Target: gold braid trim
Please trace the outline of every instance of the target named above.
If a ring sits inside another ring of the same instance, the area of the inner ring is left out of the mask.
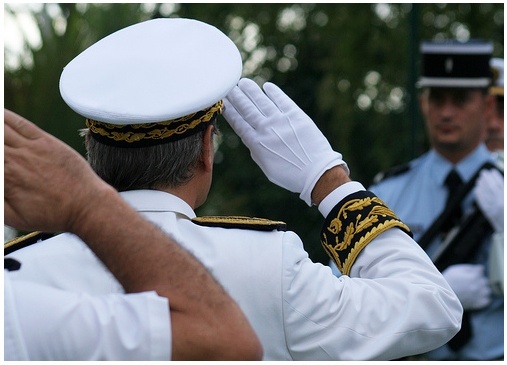
[[[196,217],[192,219],[192,222],[198,225],[210,227],[232,228],[256,230],[261,231],[270,231],[274,230],[281,231],[286,231],[286,223],[281,221],[275,221],[262,218],[238,216],[206,216],[202,217]]]
[[[134,143],[143,140],[158,140],[170,138],[174,136],[182,136],[189,132],[202,123],[210,122],[217,115],[222,113],[223,107],[223,102],[221,100],[212,106],[203,110],[177,119],[151,123],[124,125],[120,125],[102,122],[86,118],[86,125],[95,136],[100,136],[116,142]]]
[[[38,242],[43,241],[54,236],[54,233],[43,232],[39,231],[35,231],[27,234],[23,236],[14,238],[4,243],[4,255],[7,255],[18,250]]]
[[[356,193],[349,195],[347,200],[338,204],[331,212],[327,218],[321,233],[321,242],[326,252],[335,263],[342,274],[349,275],[351,268],[360,252],[376,237],[383,232],[391,228],[396,227],[400,228],[411,236],[409,228],[405,225],[383,201],[370,192],[365,191],[361,191]]]

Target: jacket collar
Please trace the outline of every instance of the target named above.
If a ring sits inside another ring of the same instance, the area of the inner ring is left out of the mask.
[[[433,149],[429,153],[428,163],[432,166],[429,170],[435,180],[437,181],[438,185],[443,185],[445,180],[451,169],[455,168],[463,181],[468,181],[485,162],[493,162],[493,158],[491,154],[487,149],[484,144],[480,144],[476,149],[457,164],[455,165],[452,164]]]
[[[158,190],[134,190],[122,192],[119,194],[135,209],[139,212],[173,212],[184,215],[191,219],[196,217],[196,214],[188,204],[180,198],[176,196],[166,192]]]

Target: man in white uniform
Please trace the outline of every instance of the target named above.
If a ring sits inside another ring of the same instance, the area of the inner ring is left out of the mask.
[[[241,79],[241,57],[233,43],[213,27],[188,19],[158,19],[131,26],[109,36],[84,51],[65,68],[60,81],[61,94],[71,108],[86,118],[88,160],[99,176],[121,192],[122,197],[146,217],[171,235],[203,263],[237,302],[247,317],[263,345],[265,360],[346,360],[393,359],[430,350],[446,342],[459,330],[462,310],[457,298],[433,264],[409,235],[407,227],[379,200],[359,183],[350,181],[347,167],[340,154],[334,151],[310,118],[275,85],[266,83],[263,91],[251,80]],[[310,205],[317,205],[326,220],[322,232],[322,244],[344,274],[337,279],[329,268],[311,261],[299,237],[292,232],[286,232],[281,222],[233,217],[196,217],[194,209],[204,203],[211,185],[217,115],[224,109],[225,117],[249,148],[253,157],[271,181],[294,192]],[[19,279],[29,278],[61,288],[96,294],[122,291],[122,287],[100,264],[80,240],[70,234],[63,234],[15,252],[10,255],[27,263],[26,269],[17,271]]]
[[[83,157],[63,143],[13,112],[4,109],[4,174],[4,218],[7,223],[22,230],[37,229],[72,232],[82,239],[117,279],[125,291],[95,295],[70,289],[55,288],[51,283],[40,283],[30,279],[13,280],[16,271],[24,268],[27,263],[8,258],[4,260],[4,360],[166,360],[205,359],[258,360],[262,358],[262,349],[259,340],[239,307],[196,259],[154,225],[129,206],[114,189],[97,176]],[[41,234],[24,238],[23,244],[36,240]],[[11,241],[4,250],[8,252],[15,243]],[[105,219],[109,222],[108,226],[101,225]]]

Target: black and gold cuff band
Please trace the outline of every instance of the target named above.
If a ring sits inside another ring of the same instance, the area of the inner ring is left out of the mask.
[[[375,196],[372,192],[366,191],[360,191],[350,195],[334,207],[325,220],[323,228],[321,232],[321,242],[326,252],[335,263],[342,274],[348,275],[352,266],[360,252],[376,237],[383,232],[394,227],[398,227],[411,236],[410,230],[381,199]]]

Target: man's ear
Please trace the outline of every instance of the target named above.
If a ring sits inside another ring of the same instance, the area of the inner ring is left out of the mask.
[[[426,116],[428,109],[429,90],[423,90],[418,96],[419,105],[420,111],[424,117],[425,116]]]
[[[203,167],[210,172],[212,169],[214,158],[214,145],[213,132],[214,126],[209,124],[206,128],[203,138],[203,146],[201,154],[201,162],[203,163]]]

